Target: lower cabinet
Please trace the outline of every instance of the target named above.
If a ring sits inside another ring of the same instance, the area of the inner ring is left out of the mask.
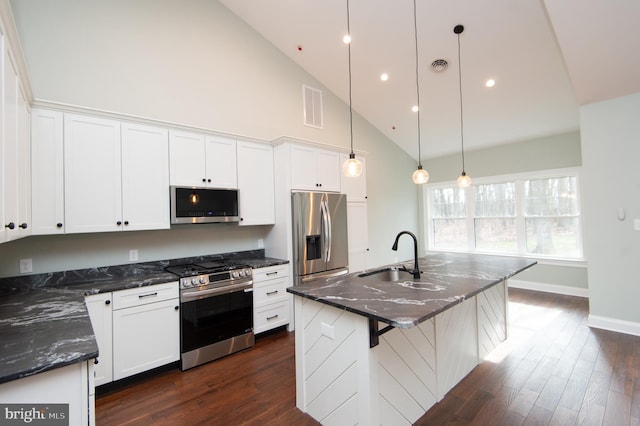
[[[285,289],[290,286],[289,264],[283,264],[264,268],[254,269],[253,273],[254,291],[253,289],[254,301],[254,333],[257,334],[289,323],[289,297]]]
[[[134,288],[110,293],[88,296],[86,301],[99,348],[99,354],[95,377],[96,386],[149,370],[179,360],[179,291],[177,281],[151,286]]]
[[[1,413],[7,421],[0,424],[63,424],[75,426],[80,425],[95,425],[94,408],[95,392],[92,378],[94,365],[93,360],[80,362],[20,379],[0,384],[0,401],[4,404],[18,404],[15,410],[23,408],[25,412],[32,410],[39,415],[30,421],[22,420],[10,420],[7,412]],[[52,404],[63,404],[67,406],[56,406]],[[12,409],[7,407],[7,411]]]

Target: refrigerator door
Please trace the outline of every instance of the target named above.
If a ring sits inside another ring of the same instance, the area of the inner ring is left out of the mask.
[[[314,192],[293,192],[292,197],[293,251],[294,259],[294,274],[298,277],[307,277],[313,274],[321,274],[327,272],[335,272],[340,269],[348,269],[348,263],[346,198],[345,194],[338,194]]]

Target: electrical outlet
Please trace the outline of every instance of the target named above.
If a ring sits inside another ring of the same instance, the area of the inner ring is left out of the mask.
[[[264,240],[262,239],[258,239],[258,248],[260,249],[264,248]]]
[[[129,261],[138,261],[139,256],[138,255],[138,250],[136,249],[133,249],[129,250]]]
[[[20,259],[19,262],[19,270],[20,274],[30,273],[34,271],[33,270],[32,259]]]
[[[639,231],[640,231],[640,219],[634,219],[634,230]]]
[[[334,328],[332,325],[322,322],[321,325],[321,334],[331,339],[334,339]]]

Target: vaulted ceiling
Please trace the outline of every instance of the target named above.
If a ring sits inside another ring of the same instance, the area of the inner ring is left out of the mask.
[[[580,105],[640,91],[640,1],[628,0],[416,0],[422,153],[423,159],[459,152],[461,143],[461,116],[458,65],[458,37],[452,30],[458,24],[465,25],[460,40],[464,145],[467,150],[578,130]],[[353,109],[413,157],[418,158],[417,115],[410,108],[416,104],[416,69],[413,4],[412,0],[350,0],[350,9]],[[347,31],[347,0],[219,0],[227,7],[332,92],[348,104],[348,49],[341,39]],[[430,65],[437,59],[447,60],[448,70],[435,73]],[[495,87],[487,88],[484,84],[487,79],[495,79]],[[380,81],[381,73],[388,73],[388,81]],[[358,136],[355,132],[354,143],[357,150]]]

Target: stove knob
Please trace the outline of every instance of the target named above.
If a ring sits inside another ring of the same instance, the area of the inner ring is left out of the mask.
[[[199,280],[200,285],[201,284],[204,284],[206,281],[207,280],[203,277],[202,276]]]
[[[187,288],[191,286],[191,284],[188,279],[184,279],[183,281],[182,279],[182,286],[185,288]]]
[[[238,278],[239,274],[238,275],[238,271],[233,271],[231,274],[232,277],[234,278]]]
[[[198,283],[198,279],[196,278],[192,278],[191,280],[191,284],[194,285],[196,285]]]

